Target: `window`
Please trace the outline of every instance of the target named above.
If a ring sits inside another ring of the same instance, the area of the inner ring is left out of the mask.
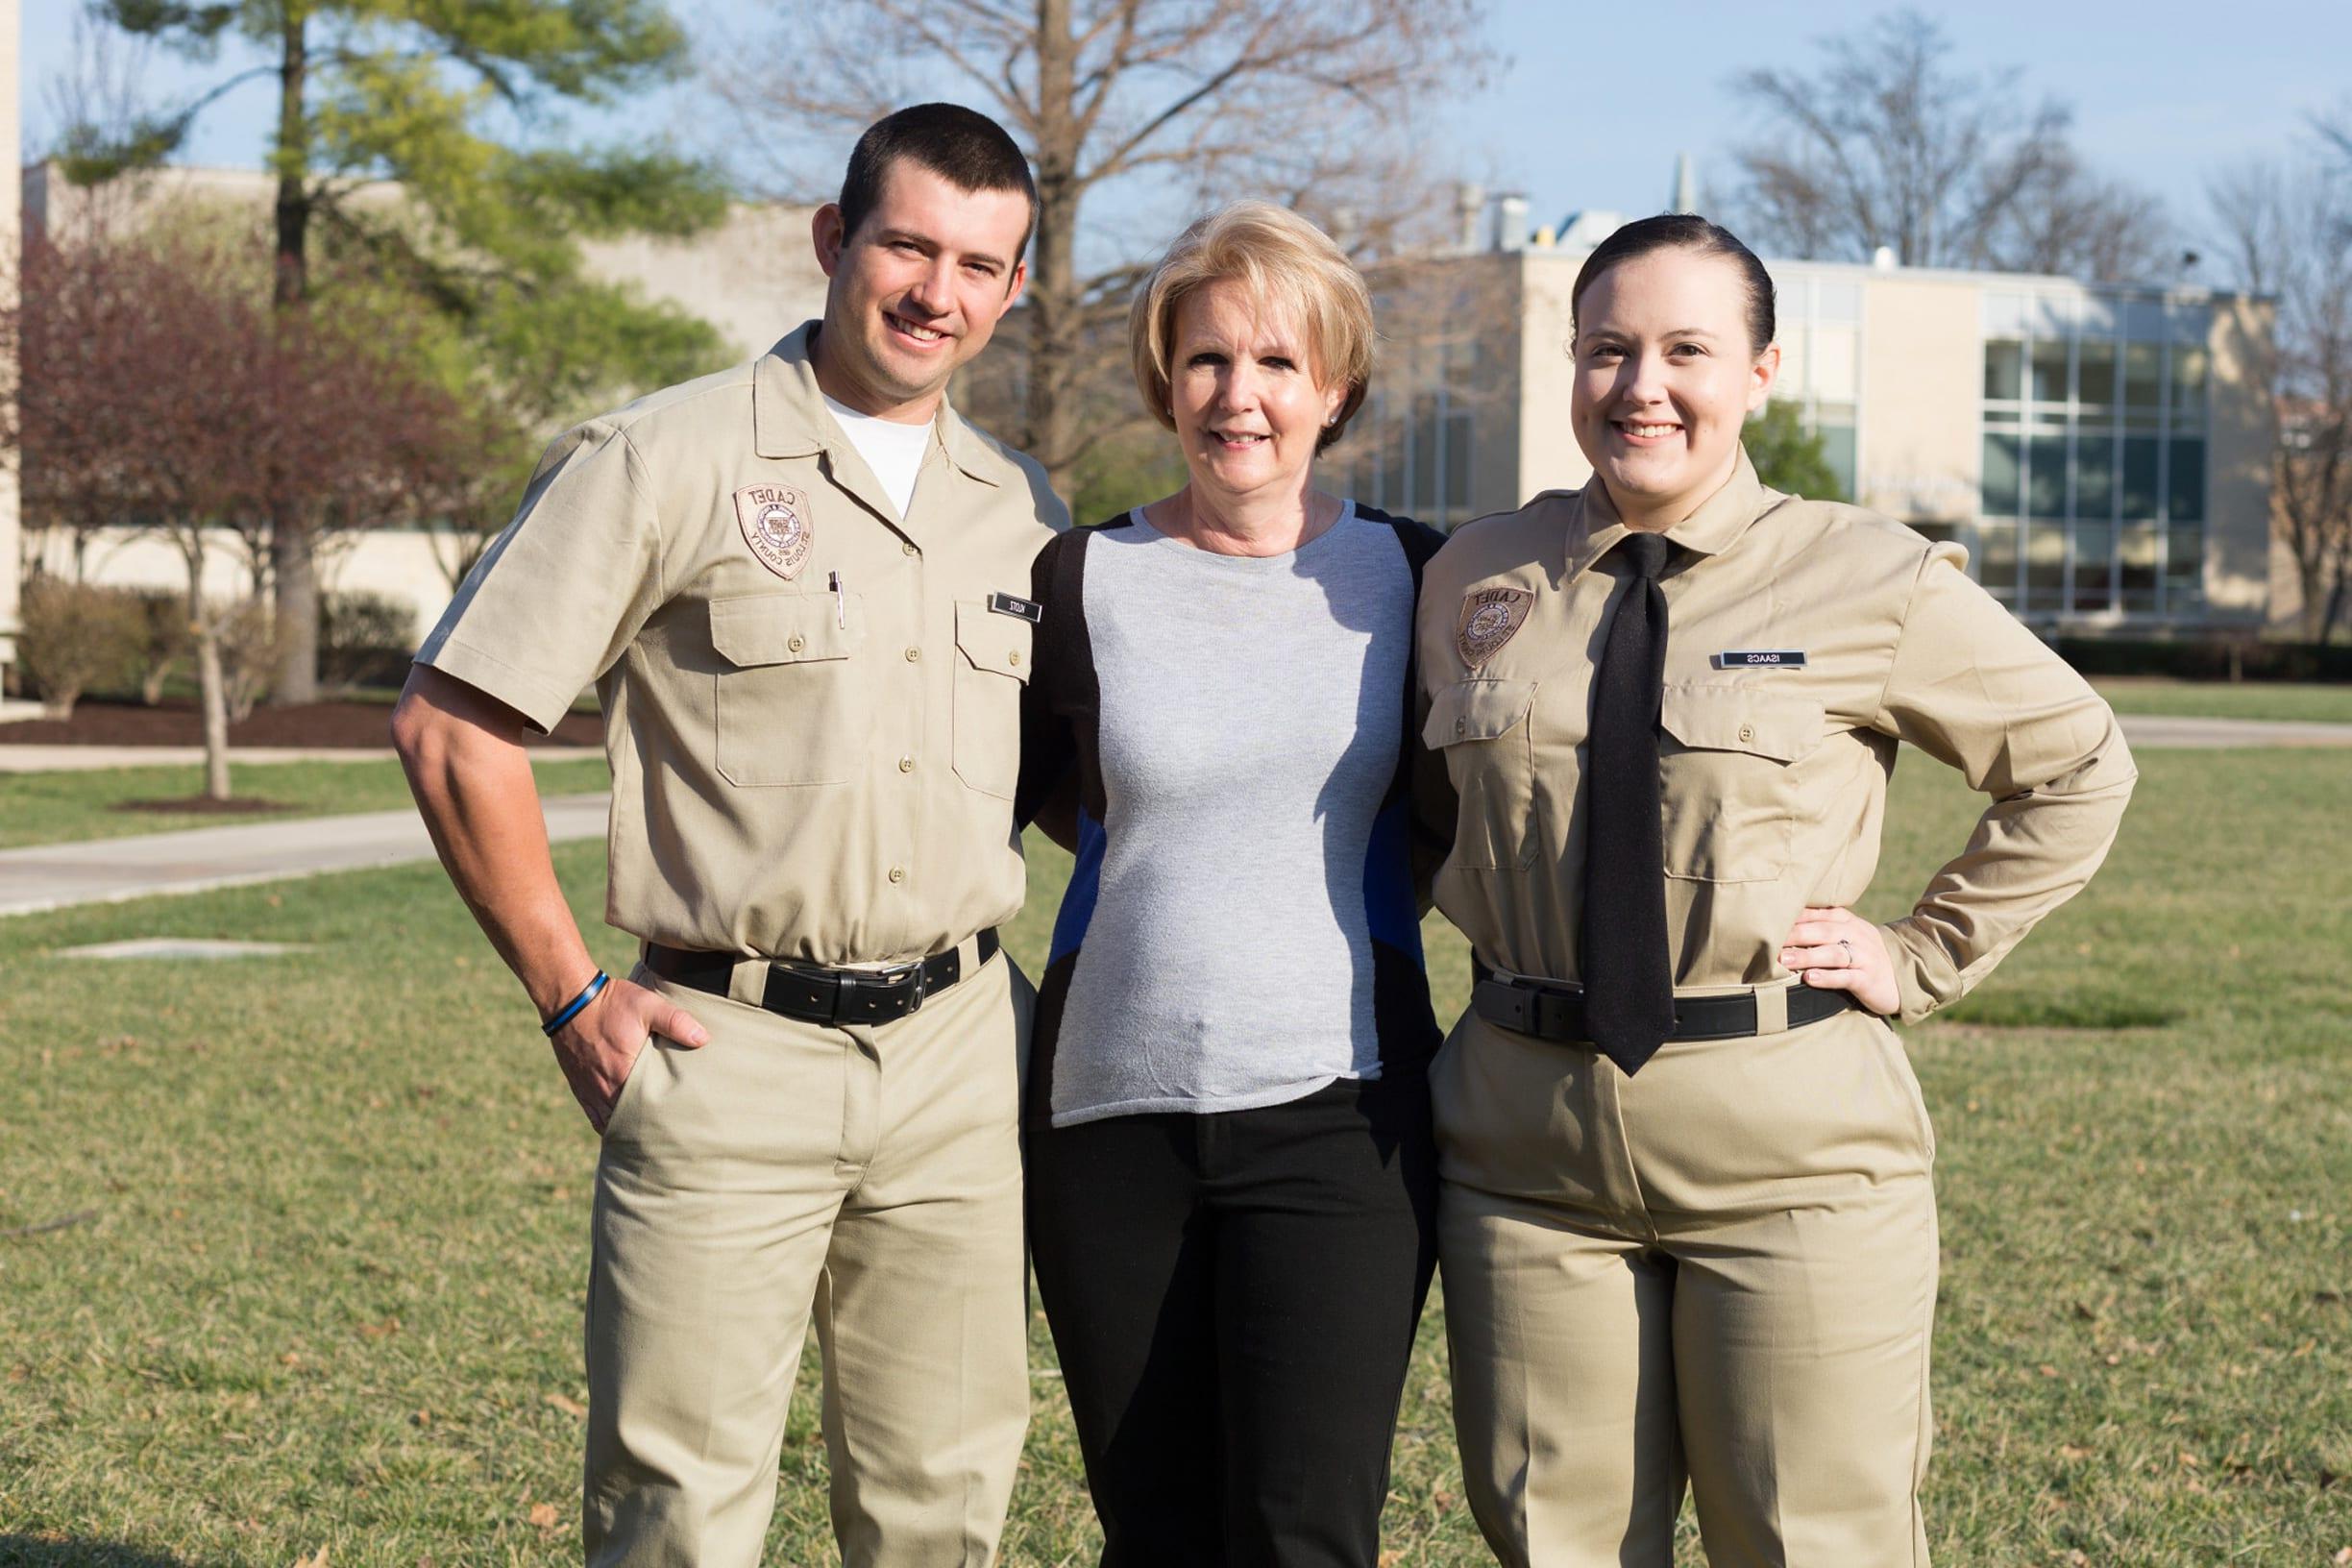
[[[2158,516],[2158,479],[2160,442],[2152,435],[2129,434],[2123,440],[2123,470],[2121,514],[2126,521],[2152,519]]]
[[[2204,516],[2205,483],[2205,444],[2202,438],[2171,441],[2168,457],[2166,490],[2166,515],[2172,524],[2201,521]]]
[[[2077,432],[2075,451],[2075,491],[2074,515],[2079,518],[2105,519],[2114,516],[2115,491],[2115,450],[2113,433],[2105,430],[2087,429]]]
[[[2207,485],[2208,316],[2202,305],[2119,291],[2108,293],[2048,286],[1982,295],[1983,383],[1979,537],[1974,565],[1984,585],[2027,617],[2080,615],[2178,618],[2200,613]]]
[[[2016,434],[1988,431],[1984,437],[1981,496],[1982,510],[1987,517],[2014,517],[2021,511],[2021,440]]]
[[[2021,383],[2024,352],[2022,343],[2012,341],[1988,341],[1986,345],[1984,396],[1988,402],[2014,402],[2022,398]]]
[[[2115,401],[2117,345],[2111,340],[2085,337],[2079,344],[2078,401],[2085,415],[2103,414],[2110,411]]]
[[[2125,346],[2125,404],[2128,417],[2135,423],[2152,423],[2161,405],[2162,381],[2161,373],[2162,346],[2156,343],[2133,342]]]
[[[2064,433],[2036,433],[2029,435],[2027,442],[2028,510],[2040,517],[2065,518],[2069,511],[2067,497],[2067,438]]]
[[[2036,338],[2031,350],[2032,398],[2036,404],[2065,404],[2070,402],[2069,340],[2061,338]]]
[[[2073,556],[2071,608],[2078,613],[2095,613],[2111,609],[2114,601],[2112,555],[2116,537],[2112,524],[2076,522],[2071,531]]]

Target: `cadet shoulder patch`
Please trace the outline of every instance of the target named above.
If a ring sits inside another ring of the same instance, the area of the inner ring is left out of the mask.
[[[1524,624],[1531,608],[1533,596],[1531,591],[1509,588],[1474,589],[1464,595],[1458,617],[1457,649],[1465,665],[1476,671],[1505,646]]]
[[[813,549],[814,527],[805,493],[792,486],[762,483],[735,489],[733,499],[741,529],[749,547],[764,566],[786,580],[794,579],[805,565]]]

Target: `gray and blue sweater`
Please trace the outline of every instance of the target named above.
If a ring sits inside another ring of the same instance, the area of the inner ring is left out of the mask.
[[[1023,819],[1058,790],[1077,787],[1077,865],[1055,927],[1033,1046],[1031,1116],[1060,1126],[1126,1114],[1235,1111],[1292,1101],[1335,1080],[1423,1070],[1438,1041],[1422,961],[1407,780],[1416,737],[1411,722],[1413,610],[1422,566],[1442,540],[1432,528],[1348,504],[1335,525],[1295,551],[1273,557],[1220,556],[1164,537],[1138,513],[1055,538],[1038,559],[1034,594],[1042,606],[1024,725]]]

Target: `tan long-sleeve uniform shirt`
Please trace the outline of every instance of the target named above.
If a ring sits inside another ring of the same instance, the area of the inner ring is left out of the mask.
[[[635,936],[674,946],[832,964],[904,960],[941,951],[1017,912],[1026,884],[1011,803],[1018,769],[1018,698],[1029,675],[1030,624],[1019,611],[1035,554],[1067,518],[1037,466],[965,423],[943,403],[904,520],[824,407],[809,357],[810,323],[753,363],[668,389],[566,433],[547,453],[514,521],[478,564],[417,657],[507,703],[544,730],[593,681],[603,701],[613,782],[607,920]]]
[[[1856,507],[1789,498],[1762,486],[1743,453],[1731,481],[1665,537],[1678,548],[1661,582],[1669,615],[1660,738],[1667,910],[1677,987],[1690,990],[1786,983],[1778,948],[1804,905],[1849,905],[1863,894],[1876,867],[1886,786],[1901,740],[1954,767],[1993,800],[1964,850],[1936,874],[1910,915],[1888,927],[1907,1020],[1962,997],[2036,922],[2082,886],[2109,849],[2136,773],[2112,712],[2085,682],[1963,572],[1964,552]],[[1608,911],[1583,907],[1583,777],[1592,674],[1626,576],[1608,551],[1627,532],[1598,485],[1556,493],[1461,527],[1430,566],[1418,625],[1427,743],[1441,753],[1458,801],[1455,848],[1436,881],[1435,900],[1491,966],[1524,975],[1577,982],[1580,929]]]

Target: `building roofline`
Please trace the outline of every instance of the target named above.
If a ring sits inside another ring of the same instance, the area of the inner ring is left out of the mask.
[[[2138,282],[2093,282],[2066,275],[1995,271],[1986,269],[1903,266],[1880,267],[1869,263],[1766,255],[1759,257],[1768,270],[1794,268],[1864,280],[1900,279],[1979,286],[2065,288],[2084,292],[2151,298],[2173,303],[2238,301],[2275,302],[2275,296],[2202,285]],[[1589,250],[1531,247],[1510,254],[1554,264],[1581,264]]]

